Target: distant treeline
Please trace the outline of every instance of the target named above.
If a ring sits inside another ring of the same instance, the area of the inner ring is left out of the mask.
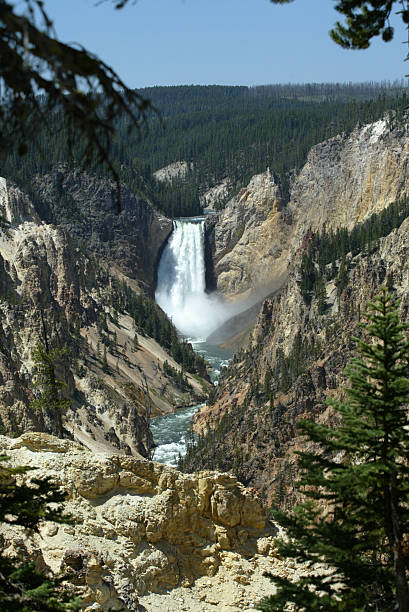
[[[140,139],[128,136],[128,124],[125,117],[117,117],[117,130],[111,145],[111,156],[123,183],[137,194],[150,199],[160,211],[171,217],[195,215],[201,212],[199,197],[206,189],[226,177],[230,178],[233,192],[247,183],[251,176],[270,167],[280,182],[285,196],[289,188],[291,173],[303,165],[312,146],[339,133],[350,133],[358,123],[363,124],[377,120],[388,111],[394,111],[395,121],[406,121],[404,112],[408,105],[407,91],[400,82],[392,83],[274,85],[253,87],[203,86],[154,87],[141,90],[142,95],[151,99],[160,116],[152,113]],[[58,112],[51,118],[49,127],[39,126],[38,136],[23,159],[15,152],[9,156],[1,170],[2,175],[15,180],[22,188],[26,188],[35,173],[43,174],[60,161],[77,165],[83,143],[81,137],[75,138],[71,158],[67,159],[66,145],[68,132]],[[176,161],[183,161],[194,164],[185,177],[161,184],[153,176],[154,171]],[[107,169],[99,168],[96,173],[106,175]]]

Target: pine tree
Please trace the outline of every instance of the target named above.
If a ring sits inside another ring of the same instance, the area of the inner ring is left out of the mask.
[[[339,301],[341,295],[348,283],[348,274],[347,265],[346,261],[345,256],[342,256],[341,262],[338,274],[335,282],[337,290],[337,295]]]
[[[109,373],[110,370],[109,369],[107,358],[107,351],[106,346],[104,346],[103,363],[102,369],[104,373]]]
[[[47,576],[36,571],[33,563],[18,562],[0,552],[0,609],[4,612],[56,612],[68,610],[78,610],[81,606],[81,602],[60,585],[64,577]],[[30,531],[37,531],[41,521],[52,521],[60,523],[72,523],[70,517],[61,515],[61,502],[65,499],[65,495],[48,479],[32,479],[30,485],[16,483],[16,475],[26,472],[28,468],[5,468],[4,461],[8,458],[0,453],[0,524],[13,525],[19,525]]]
[[[323,314],[326,309],[326,301],[327,297],[326,290],[323,278],[320,274],[317,279],[315,283],[315,297],[317,301],[317,308],[319,314]]]
[[[329,402],[339,411],[342,421],[337,429],[304,421],[299,428],[310,440],[320,445],[322,451],[300,453],[302,475],[299,485],[306,497],[290,517],[277,510],[272,513],[287,531],[288,540],[279,542],[279,554],[309,563],[311,574],[293,583],[286,578],[271,577],[278,587],[277,593],[258,604],[258,609],[268,612],[284,610],[287,602],[293,602],[295,610],[356,612],[367,610],[409,612],[407,573],[409,562],[406,539],[409,520],[409,468],[407,462],[409,454],[408,418],[409,386],[408,374],[409,345],[404,332],[408,327],[399,321],[398,302],[384,289],[369,307],[364,328],[369,335],[369,341],[357,340],[361,357],[353,360],[348,371],[351,382],[346,402]],[[323,563],[328,565],[323,574]]]
[[[32,355],[35,366],[35,373],[34,386],[40,389],[40,394],[31,404],[34,409],[39,412],[51,411],[56,420],[59,438],[63,435],[62,415],[68,408],[70,404],[69,400],[63,397],[62,392],[66,385],[56,376],[56,365],[66,352],[66,348],[49,348],[48,342],[44,345],[39,341],[36,345]]]

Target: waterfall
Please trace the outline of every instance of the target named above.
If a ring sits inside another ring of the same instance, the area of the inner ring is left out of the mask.
[[[186,336],[194,339],[205,338],[228,318],[227,309],[218,296],[209,296],[205,291],[204,227],[204,220],[200,218],[194,218],[187,220],[174,220],[174,230],[165,248],[160,261],[158,273],[158,282],[155,297],[157,302],[172,320],[179,331]]]

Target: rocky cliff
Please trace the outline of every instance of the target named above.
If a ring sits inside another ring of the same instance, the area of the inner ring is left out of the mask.
[[[116,264],[128,277],[144,282],[149,290],[153,293],[156,280],[156,270],[163,247],[172,230],[171,220],[158,214],[151,204],[122,186],[121,193],[121,209],[119,214],[115,197],[114,185],[109,181],[78,171],[70,171],[63,165],[46,175],[38,176],[33,183],[33,188],[42,217],[48,223],[63,225],[68,231],[70,235],[85,245],[86,249],[97,254],[107,262]]]
[[[385,208],[388,204],[408,195],[409,175],[409,140],[406,124],[395,125],[394,120],[389,118],[354,130],[349,136],[340,135],[313,147],[303,168],[293,177],[288,202],[282,199],[279,187],[270,171],[252,178],[247,187],[229,202],[216,221],[209,221],[207,239],[214,265],[213,278],[208,281],[227,297],[236,299],[255,291],[266,295],[285,278],[287,268],[309,230],[316,232],[343,227],[351,228],[371,215]]]
[[[133,296],[138,295],[136,284],[113,267],[109,270],[81,247],[69,235],[67,225],[52,225],[41,221],[42,208],[19,190],[0,179],[0,214],[2,221],[0,232],[0,307],[2,316],[0,326],[0,425],[3,431],[16,434],[29,430],[56,431],[56,415],[49,411],[38,413],[31,406],[37,392],[33,385],[34,365],[32,355],[36,343],[47,341],[51,347],[65,347],[66,352],[55,365],[57,377],[65,382],[65,394],[71,405],[64,417],[65,435],[71,435],[89,447],[128,453],[145,453],[152,442],[146,418],[147,400],[142,390],[148,383],[152,416],[172,411],[176,406],[197,403],[203,397],[206,384],[189,375],[184,390],[162,370],[165,360],[178,372],[181,368],[163,348],[137,328],[125,305],[121,304],[115,287],[125,283]],[[153,213],[149,209],[147,223]]]
[[[23,532],[17,527],[0,527],[0,537],[4,553],[23,559],[35,560],[37,567],[69,573],[72,590],[82,596],[84,610],[186,610],[205,611],[210,604],[218,610],[238,611],[271,590],[271,584],[261,573],[266,570],[288,573],[294,571],[275,558],[272,537],[275,529],[266,519],[266,510],[255,492],[245,488],[231,475],[206,471],[192,475],[185,475],[170,467],[140,459],[103,453],[95,455],[74,442],[39,433],[27,433],[14,440],[0,435],[0,450],[7,453],[11,466],[25,465],[32,468],[22,479],[49,477],[68,494],[63,508],[74,518],[74,525],[45,523],[38,533]]]
[[[328,423],[337,422],[333,412],[325,403],[328,397],[341,397],[346,383],[344,370],[356,347],[352,337],[362,333],[358,325],[367,302],[374,297],[382,285],[392,286],[401,300],[400,310],[403,320],[409,320],[409,218],[397,229],[393,230],[372,253],[360,253],[351,259],[346,286],[338,297],[335,282],[329,279],[325,285],[326,298],[324,312],[320,312],[317,296],[306,300],[300,288],[300,278],[297,265],[291,267],[287,283],[276,296],[265,301],[248,344],[235,355],[229,367],[220,380],[214,399],[196,415],[194,429],[203,435],[186,461],[187,469],[198,469],[205,465],[214,469],[232,469],[243,483],[256,487],[270,499],[274,498],[288,508],[294,501],[294,483],[297,473],[297,461],[294,451],[305,449],[305,443],[297,433],[297,421],[301,418],[316,419]]]
[[[263,288],[268,292],[279,284],[279,280],[285,271],[287,260],[287,245],[290,232],[290,218],[282,204],[279,187],[270,171],[253,177],[249,185],[230,201],[218,219],[210,219],[207,223],[206,235],[212,251],[213,273],[216,279],[216,288],[226,296],[245,298]],[[207,282],[212,285],[210,277]]]
[[[346,256],[346,276],[341,284],[341,259],[325,265],[314,263],[316,276],[321,274],[323,286],[307,292],[303,286],[301,262],[313,237],[325,229],[352,228],[375,213],[386,209],[390,203],[407,197],[408,149],[409,140],[405,128],[392,128],[383,121],[356,130],[349,138],[338,137],[313,148],[304,167],[293,183],[290,200],[286,207],[290,212],[291,223],[287,231],[289,260],[286,281],[278,293],[264,302],[255,327],[245,347],[235,355],[228,369],[222,376],[214,396],[195,418],[195,429],[201,436],[194,451],[186,458],[186,469],[198,469],[205,465],[214,469],[232,469],[243,483],[254,486],[269,498],[279,499],[282,505],[290,507],[294,500],[294,481],[297,475],[296,451],[305,448],[305,442],[297,435],[297,421],[301,418],[311,418],[334,424],[337,418],[325,402],[328,397],[341,396],[346,383],[343,370],[356,349],[351,336],[361,334],[358,324],[367,302],[385,285],[394,289],[401,300],[401,316],[407,320],[409,309],[409,221],[408,217],[375,245],[370,241]],[[233,266],[229,273],[218,275],[218,286],[235,289],[236,272]],[[253,252],[254,277],[258,274],[260,263]],[[244,273],[251,270],[249,260],[244,259]],[[226,227],[229,209],[222,214]],[[234,260],[236,245],[228,254]],[[238,204],[231,202],[231,212]],[[240,290],[249,286],[238,284]],[[218,235],[217,223],[214,236]]]

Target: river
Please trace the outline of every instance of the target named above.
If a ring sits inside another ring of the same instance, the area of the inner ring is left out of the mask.
[[[191,422],[192,417],[201,405],[197,405],[179,409],[175,413],[154,418],[151,423],[151,428],[154,440],[157,445],[153,459],[159,462],[176,466],[178,461],[179,455],[184,456],[186,449],[186,443]],[[217,383],[221,367],[227,366],[232,356],[231,351],[223,350],[216,346],[211,345],[199,340],[200,341],[192,341],[193,348],[206,359],[212,367],[210,374],[213,383]]]

